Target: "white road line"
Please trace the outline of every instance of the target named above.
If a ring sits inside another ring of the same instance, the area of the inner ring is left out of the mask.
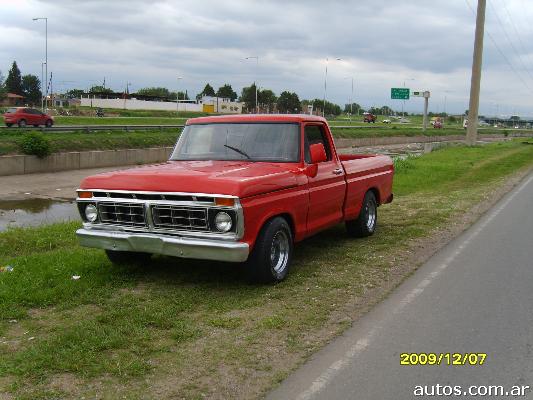
[[[393,310],[393,314],[399,314],[409,304],[417,298],[432,282],[436,278],[446,269],[465,248],[512,200],[533,180],[533,176],[531,176],[516,189],[503,203],[490,213],[480,225],[458,246],[456,250],[431,272],[428,277],[423,280],[400,300],[397,305]],[[311,399],[328,385],[329,382],[342,370],[347,367],[356,356],[367,348],[376,334],[380,331],[381,326],[375,326],[362,338],[349,348],[341,358],[334,362],[316,379],[312,383],[308,389],[298,395],[297,400],[307,400]]]

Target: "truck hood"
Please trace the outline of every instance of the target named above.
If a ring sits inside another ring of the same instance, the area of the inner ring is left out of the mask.
[[[109,172],[87,177],[81,182],[80,189],[122,190],[160,192],[182,192],[233,195],[242,198],[296,186],[297,181],[295,172],[298,168],[296,164],[235,161],[171,161],[164,163],[118,171]]]

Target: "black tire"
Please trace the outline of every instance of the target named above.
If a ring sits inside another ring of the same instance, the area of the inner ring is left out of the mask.
[[[38,124],[34,124],[33,126],[38,128],[40,126]]]
[[[48,128],[52,127],[53,123],[53,121],[51,120],[47,120],[45,124],[46,127]]]
[[[26,125],[26,120],[22,119],[18,121],[18,126],[21,127],[26,127],[27,123]]]
[[[293,242],[292,233],[289,225],[285,219],[281,217],[275,217],[267,222],[263,227],[257,239],[253,250],[246,264],[247,277],[249,281],[256,283],[269,283],[282,281],[287,276],[291,263],[293,252]]]
[[[377,223],[377,203],[376,198],[373,192],[369,191],[365,195],[359,215],[357,219],[351,220],[345,223],[348,234],[355,237],[364,237],[372,235],[375,231]]]
[[[10,123],[6,123],[6,125],[8,128],[12,126],[14,124]]]
[[[142,265],[148,263],[151,257],[150,253],[123,251],[105,250],[106,254],[108,258],[113,264],[122,265],[127,264],[138,265]]]

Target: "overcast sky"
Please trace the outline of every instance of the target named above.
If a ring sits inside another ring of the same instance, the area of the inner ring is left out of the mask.
[[[355,85],[354,101],[366,107],[388,105],[398,110],[402,107],[401,100],[390,100],[390,88],[405,85],[413,90],[426,89],[431,91],[430,110],[443,112],[445,105],[448,112],[462,112],[467,109],[475,23],[475,16],[469,4],[475,9],[477,0],[322,1],[316,0],[295,1],[193,0],[174,1],[166,0],[93,0],[76,1],[62,0],[0,0],[0,69],[5,77],[14,59],[23,73],[41,74],[41,63],[44,59],[44,21],[33,22],[31,17],[48,17],[48,48],[49,70],[53,72],[55,89],[86,88],[106,81],[106,85],[118,91],[123,91],[127,81],[132,83],[130,91],[149,86],[160,86],[188,91],[193,97],[208,82],[216,88],[229,82],[237,92],[254,81],[278,94],[284,90],[295,91],[302,99],[323,98],[326,61],[328,57],[327,99],[340,104],[348,103],[351,93],[351,77]],[[481,97],[481,114],[510,114],[533,115],[533,2],[524,0],[488,0]],[[422,111],[423,100],[414,98],[404,104],[407,111]],[[246,58],[257,55],[260,62]]]

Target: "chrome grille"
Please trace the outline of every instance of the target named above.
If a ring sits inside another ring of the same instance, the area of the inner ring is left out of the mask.
[[[100,220],[103,223],[119,224],[129,226],[146,226],[144,207],[144,204],[134,203],[130,203],[100,202],[98,205]]]
[[[181,194],[175,194],[169,193],[165,194],[153,193],[129,192],[116,192],[94,191],[92,195],[96,198],[123,199],[153,200],[160,201],[168,200],[168,201],[191,202],[193,201],[198,202],[214,204],[214,198],[209,196],[204,196]]]
[[[207,216],[207,208],[186,207],[175,205],[154,205],[152,208],[152,216],[154,228],[204,231],[208,231]]]

